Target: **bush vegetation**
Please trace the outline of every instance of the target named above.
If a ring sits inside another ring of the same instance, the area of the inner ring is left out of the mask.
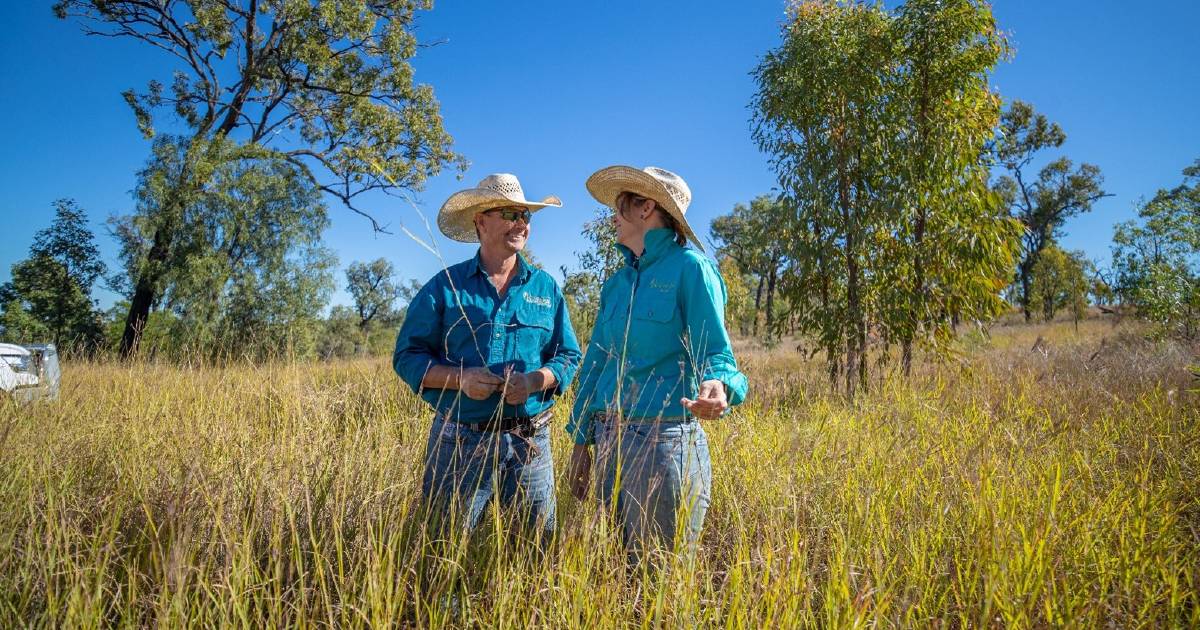
[[[0,626],[94,626],[577,627],[726,626],[1179,627],[1200,625],[1200,449],[1196,391],[1187,367],[1195,349],[1145,341],[1137,329],[1088,320],[1075,332],[1070,324],[997,327],[944,364],[916,363],[910,380],[881,375],[852,404],[830,392],[823,362],[783,349],[742,351],[754,397],[726,419],[708,425],[714,460],[713,502],[694,567],[677,558],[631,570],[614,532],[594,505],[575,502],[559,479],[560,535],[544,556],[507,536],[505,519],[488,519],[468,545],[434,546],[422,526],[418,492],[429,414],[379,359],[266,366],[68,363],[59,402],[0,411]],[[559,427],[554,437],[560,475],[570,445]]]

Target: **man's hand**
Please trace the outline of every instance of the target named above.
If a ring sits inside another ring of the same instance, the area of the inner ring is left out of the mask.
[[[511,405],[522,405],[534,393],[540,390],[537,381],[541,380],[539,374],[533,373],[509,372],[503,386],[504,398],[505,402]]]
[[[459,389],[468,397],[475,400],[484,400],[497,391],[504,381],[501,377],[482,367],[472,367],[462,371],[460,378]]]
[[[696,399],[681,398],[681,404],[693,415],[702,419],[710,420],[718,418],[729,406],[724,385],[720,380],[713,379],[702,382]]]
[[[588,492],[591,482],[592,455],[590,446],[576,444],[571,455],[568,471],[568,478],[572,495],[577,499],[581,501],[587,498]]]

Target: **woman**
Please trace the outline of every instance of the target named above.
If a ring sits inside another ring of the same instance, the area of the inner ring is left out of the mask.
[[[613,219],[619,249],[628,263],[607,280],[602,290],[598,318],[583,362],[569,429],[575,440],[570,473],[573,495],[585,498],[592,475],[594,445],[597,493],[621,522],[627,547],[634,551],[643,546],[669,545],[678,531],[690,551],[695,547],[710,499],[711,469],[706,436],[699,420],[714,420],[745,398],[747,378],[738,370],[724,325],[725,286],[713,262],[685,245],[688,239],[704,250],[684,216],[692,195],[682,177],[657,167],[610,166],[595,173],[586,181],[589,192],[600,202],[614,209]]]

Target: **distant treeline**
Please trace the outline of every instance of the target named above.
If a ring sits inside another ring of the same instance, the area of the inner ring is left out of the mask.
[[[803,335],[812,353],[825,355],[830,383],[851,395],[866,384],[868,367],[897,360],[906,374],[916,350],[946,353],[963,322],[984,323],[1017,306],[1027,321],[1068,310],[1078,319],[1089,302],[1153,320],[1156,334],[1197,338],[1200,318],[1200,161],[1185,169],[1179,186],[1153,193],[1134,220],[1115,226],[1111,263],[1103,266],[1058,246],[1068,222],[1106,196],[1099,167],[1052,153],[1067,139],[1064,130],[1021,100],[1004,103],[987,78],[1012,49],[983,0],[911,0],[891,10],[875,3],[810,0],[791,4],[778,48],[767,51],[756,68],[751,134],[778,176],[778,194],[757,197],[712,221],[711,236],[728,289],[727,323],[732,331],[773,341],[785,334]],[[85,32],[126,38],[175,53],[178,68],[170,87],[152,79],[144,91],[123,94],[152,150],[137,179],[132,211],[109,219],[109,232],[119,245],[119,265],[111,273],[102,262],[82,210],[68,198],[55,203],[56,215],[0,290],[0,339],[19,342],[53,341],[69,352],[213,359],[320,358],[386,353],[416,282],[400,280],[387,260],[351,264],[344,273],[356,305],[328,308],[337,262],[322,242],[329,198],[367,217],[375,230],[386,228],[355,204],[363,192],[412,190],[443,170],[466,167],[445,131],[431,88],[412,83],[413,4],[348,1],[332,5],[296,2],[260,6],[256,16],[228,3],[196,17],[183,4],[62,0],[54,5],[58,16],[79,20]],[[603,282],[620,264],[609,222],[604,212],[584,226],[588,244],[574,268],[563,267],[565,293],[579,336],[588,338]],[[102,281],[125,299],[100,313],[90,293]],[[158,135],[154,119],[165,113],[182,133]]]

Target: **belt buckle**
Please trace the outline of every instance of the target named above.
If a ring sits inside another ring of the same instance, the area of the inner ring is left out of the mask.
[[[531,438],[542,428],[549,424],[553,416],[549,409],[533,416],[521,419],[513,430],[515,432],[523,437]]]

